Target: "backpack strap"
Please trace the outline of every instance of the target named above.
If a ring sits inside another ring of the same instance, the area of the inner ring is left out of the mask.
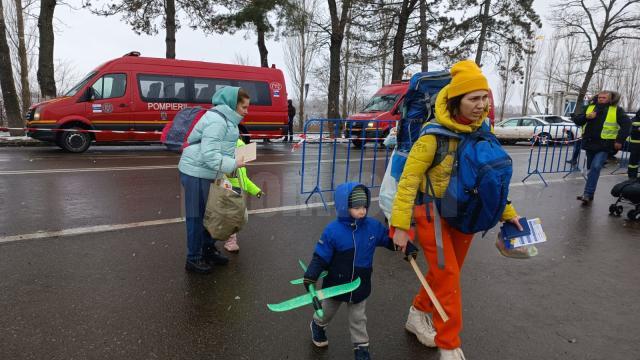
[[[218,110],[214,109],[216,108],[212,108],[206,111],[208,111],[213,112],[220,116],[228,123],[229,120],[227,118],[223,113]],[[189,146],[201,143],[201,139],[199,140],[197,140],[191,143],[188,143],[188,147]],[[226,128],[225,129],[226,131]]]
[[[420,133],[420,136],[431,134],[436,136],[437,146],[433,161],[426,174],[427,184],[426,193],[424,197],[424,201],[426,208],[427,219],[431,222],[429,203],[434,201],[434,227],[436,243],[437,264],[440,269],[444,269],[445,262],[442,235],[441,217],[435,201],[436,199],[432,183],[428,174],[430,169],[440,164],[449,153],[449,138],[461,139],[460,135],[447,129],[443,125],[432,122],[424,126]]]

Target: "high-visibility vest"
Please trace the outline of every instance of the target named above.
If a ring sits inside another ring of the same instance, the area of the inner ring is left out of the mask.
[[[620,127],[617,121],[617,106],[609,106],[606,117],[601,134],[601,138],[605,140],[616,140]],[[589,105],[586,110],[586,114],[591,113],[595,109],[595,105]],[[583,133],[586,126],[586,123],[583,127]]]

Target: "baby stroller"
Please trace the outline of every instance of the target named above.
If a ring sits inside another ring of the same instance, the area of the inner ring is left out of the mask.
[[[613,204],[610,205],[609,209],[610,215],[619,216],[623,213],[624,209],[621,203],[628,203],[635,207],[627,212],[627,219],[634,221],[640,221],[640,179],[629,179],[629,180],[616,184],[611,191],[612,196],[616,197],[617,201]]]

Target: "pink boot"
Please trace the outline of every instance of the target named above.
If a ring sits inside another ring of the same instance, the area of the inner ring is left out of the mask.
[[[233,253],[239,252],[239,248],[237,240],[237,234],[232,234],[226,242],[225,240],[224,247],[225,249],[230,252],[235,252]]]

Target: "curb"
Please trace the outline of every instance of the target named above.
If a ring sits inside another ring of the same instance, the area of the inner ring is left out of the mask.
[[[47,147],[54,146],[53,144],[36,140],[4,140],[0,139],[0,147]]]

